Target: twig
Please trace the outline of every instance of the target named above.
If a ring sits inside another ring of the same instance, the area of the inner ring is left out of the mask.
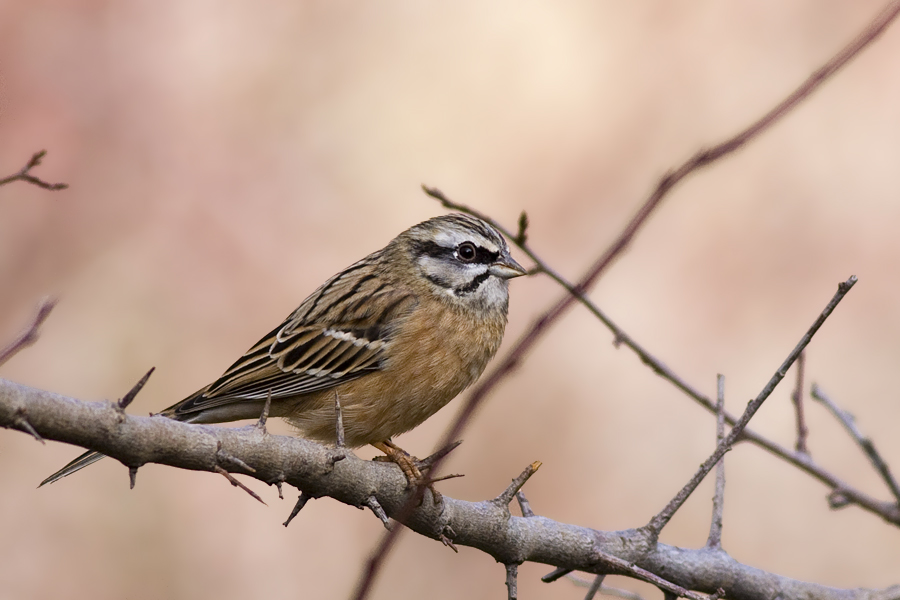
[[[491,501],[499,506],[507,507],[512,500],[527,481],[540,467],[542,463],[538,460],[529,465],[519,476],[512,480],[510,486],[494,499]]]
[[[604,586],[601,586],[599,593],[602,595],[613,596],[626,599],[627,600],[646,600],[641,596],[633,592],[626,590]],[[584,579],[573,574],[570,574],[565,577],[576,585],[580,587],[590,588],[593,584],[593,580]]]
[[[39,328],[49,315],[56,303],[55,299],[45,298],[40,303],[36,314],[27,330],[5,348],[0,351],[0,366],[8,360],[18,352],[35,342],[38,338]]]
[[[336,448],[344,448],[345,444],[345,435],[342,414],[342,410],[338,393],[335,389],[334,395],[335,417],[336,439]]]
[[[225,477],[233,486],[238,487],[246,492],[262,504],[267,505],[257,494],[234,477],[227,471],[216,464],[215,471]]]
[[[724,456],[716,465],[716,481],[710,530],[706,546],[712,549],[720,549],[723,520],[723,515],[725,480]],[[722,443],[724,436],[724,376],[718,373],[717,378],[717,421],[716,440],[717,446]]]
[[[810,454],[807,447],[808,429],[805,419],[803,403],[804,376],[805,368],[805,353],[801,353],[797,361],[797,375],[796,384],[791,396],[795,409],[797,432],[797,439],[795,447],[796,451],[805,454]]]
[[[256,428],[260,430],[264,434],[268,434],[266,426],[270,411],[272,398],[272,390],[269,388],[266,400],[261,414],[256,424]],[[279,495],[281,495],[281,489],[279,483]]]
[[[598,560],[603,563],[610,566],[619,573],[628,575],[634,578],[642,580],[652,584],[665,592],[673,594],[677,597],[684,597],[693,600],[707,600],[706,596],[688,590],[634,564],[624,560],[616,556],[602,552],[598,552]]]
[[[287,527],[292,520],[296,517],[306,504],[312,497],[308,495],[305,492],[301,491],[297,501],[288,518],[283,524],[284,527]]]
[[[505,565],[506,573],[506,585],[508,589],[508,600],[517,600],[518,596],[517,587],[517,574],[518,564],[514,563]]]
[[[366,498],[365,504],[382,522],[387,531],[391,529],[391,525],[387,516],[384,510],[374,495],[373,495]]]
[[[813,324],[801,339],[756,398],[750,402],[739,420],[713,453],[702,465],[692,478],[662,511],[651,519],[647,526],[652,535],[657,536],[675,513],[713,467],[731,447],[741,434],[749,421],[783,378],[790,367],[834,309],[858,280],[852,275],[847,281],[840,284],[836,293]]]
[[[536,516],[531,508],[530,504],[522,491],[518,491],[516,494],[516,498],[518,502],[522,515],[522,516],[527,518]]]
[[[823,390],[817,385],[813,383],[811,395],[814,399],[824,404],[839,421],[864,452],[891,492],[900,504],[900,487],[890,471],[889,467],[877,451],[872,440],[864,435],[857,426],[853,415],[837,406]]]
[[[600,575],[596,576],[591,584],[585,597],[585,600],[593,600],[595,596],[600,590],[602,586],[603,581],[607,575]]]
[[[51,184],[29,174],[31,169],[41,164],[41,160],[46,154],[47,150],[42,150],[34,153],[29,161],[20,171],[13,175],[0,179],[0,186],[6,185],[15,181],[25,181],[48,190],[55,191],[68,188],[68,184],[62,183]]]

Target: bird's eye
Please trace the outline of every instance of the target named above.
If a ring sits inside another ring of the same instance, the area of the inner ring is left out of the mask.
[[[463,242],[457,249],[457,257],[464,262],[471,262],[475,260],[477,253],[475,246],[470,242]]]

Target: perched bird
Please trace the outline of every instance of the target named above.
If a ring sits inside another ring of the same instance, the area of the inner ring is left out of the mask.
[[[412,484],[422,477],[411,456],[391,442],[392,437],[415,428],[475,381],[499,348],[507,322],[508,279],[527,273],[511,256],[503,236],[486,222],[463,213],[431,218],[398,235],[387,245],[333,276],[307,298],[284,322],[254,345],[217,380],[158,414],[187,423],[212,423],[258,418],[271,394],[270,415],[285,418],[302,437],[326,443],[336,442],[336,394],[340,403],[346,446],[374,445],[400,466]],[[105,455],[89,450],[40,484],[52,483],[99,460]]]

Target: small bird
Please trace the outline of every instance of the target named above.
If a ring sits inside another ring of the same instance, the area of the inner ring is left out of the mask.
[[[414,458],[391,442],[391,438],[419,426],[478,378],[500,346],[507,321],[508,280],[527,273],[513,258],[502,235],[486,222],[465,214],[455,213],[426,220],[401,233],[386,246],[339,272],[310,295],[286,320],[247,351],[219,379],[157,414],[187,423],[213,423],[258,418],[271,395],[270,415],[284,418],[306,439],[333,444],[337,439],[335,394],[340,404],[346,445],[354,448],[372,444],[400,466],[412,486],[423,479]],[[40,483],[50,484],[103,458],[103,454],[89,450]]]

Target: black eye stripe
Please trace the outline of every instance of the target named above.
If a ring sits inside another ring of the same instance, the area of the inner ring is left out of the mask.
[[[417,254],[439,258],[455,258],[456,254],[456,248],[451,248],[440,245],[433,241],[416,241],[415,248]],[[499,256],[499,252],[493,252],[477,245],[473,244],[476,251],[476,258],[469,264],[491,264],[497,260]]]

